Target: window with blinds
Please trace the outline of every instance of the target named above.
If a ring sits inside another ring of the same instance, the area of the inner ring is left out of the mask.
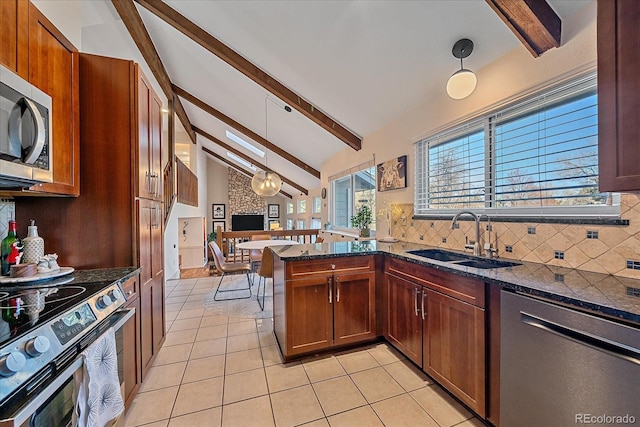
[[[504,107],[482,117],[420,141],[416,145],[415,215],[443,214],[466,208],[499,216],[566,216],[619,215],[619,209],[616,205],[619,196],[598,192],[598,134],[596,76],[592,74],[551,89],[511,106]]]

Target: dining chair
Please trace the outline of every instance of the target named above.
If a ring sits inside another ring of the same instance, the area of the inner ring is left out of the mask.
[[[251,249],[249,252],[249,260],[251,264],[252,268],[252,273],[255,273],[259,267],[264,252],[260,249]],[[266,240],[270,240],[271,236],[267,234],[256,234],[251,236],[250,241]]]
[[[258,282],[258,288],[256,294],[256,299],[260,306],[262,311],[264,311],[264,305],[266,290],[266,282],[268,278],[271,278],[273,284],[273,253],[272,248],[266,247],[263,251],[259,269],[258,272],[259,279]],[[263,285],[262,302],[260,302],[260,291],[261,282]]]
[[[222,275],[214,296],[214,301],[221,301],[251,298],[251,280],[249,274],[252,268],[250,263],[230,263],[226,262],[222,253],[219,247],[215,241],[209,242],[209,246],[213,254],[213,257],[216,268]],[[223,290],[220,289],[223,280],[226,274],[239,273],[244,272],[247,279],[247,287],[243,288]],[[243,291],[248,289],[249,295],[245,297],[230,298],[222,299],[217,299],[218,293],[222,293],[239,291]]]

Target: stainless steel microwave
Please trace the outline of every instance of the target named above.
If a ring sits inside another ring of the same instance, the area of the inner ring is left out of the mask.
[[[52,151],[51,114],[52,102],[51,97],[26,81],[10,70],[0,65],[0,187],[4,188],[17,187],[28,187],[38,183],[53,181],[53,168],[51,156]]]

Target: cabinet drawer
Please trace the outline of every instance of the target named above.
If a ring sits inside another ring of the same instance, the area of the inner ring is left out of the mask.
[[[469,303],[481,308],[485,307],[485,288],[483,282],[436,269],[418,265],[408,262],[392,258],[387,258],[385,262],[385,271],[390,274],[393,274],[397,276]]]
[[[120,285],[121,286],[125,294],[127,300],[133,300],[138,297],[139,291],[139,276],[136,276],[129,279]]]
[[[289,262],[286,264],[287,272],[287,277],[292,279],[297,278],[301,278],[311,274],[323,274],[321,273],[333,274],[333,273],[370,271],[374,270],[374,258],[371,256],[355,256],[348,257],[321,259]]]

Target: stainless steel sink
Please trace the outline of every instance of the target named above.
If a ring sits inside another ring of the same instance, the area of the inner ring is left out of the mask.
[[[418,256],[436,260],[446,262],[466,260],[470,258],[463,254],[459,254],[443,250],[437,249],[427,249],[425,250],[412,250],[407,252]]]
[[[406,252],[417,256],[458,265],[472,267],[482,269],[488,269],[510,267],[516,266],[522,264],[515,262],[498,260],[486,258],[482,258],[439,249],[426,249],[424,250],[413,250]]]

